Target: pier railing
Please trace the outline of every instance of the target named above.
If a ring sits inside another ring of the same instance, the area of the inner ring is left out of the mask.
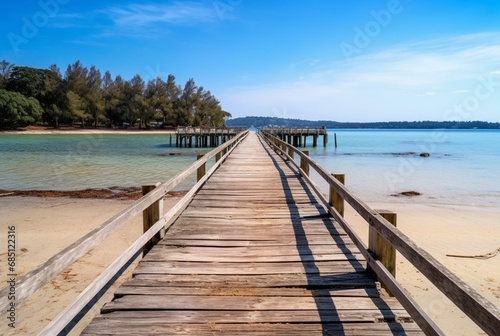
[[[167,181],[152,188],[146,188],[147,194],[62,251],[16,281],[16,304],[18,305],[40,288],[45,285],[110,235],[137,215],[143,213],[145,233],[140,237],[98,277],[69,305],[54,319],[45,327],[39,335],[56,335],[66,328],[95,297],[103,294],[102,291],[114,282],[116,276],[120,274],[142,251],[143,247],[169,227],[188,204],[194,195],[222,163],[232,151],[247,135],[249,131],[241,131],[234,138],[202,156],[186,170]],[[184,197],[165,214],[158,214],[157,207],[165,195],[194,173],[197,173],[198,181]],[[0,311],[6,314],[10,304],[8,300],[8,287],[0,292]],[[206,164],[213,157],[216,161],[210,170],[206,173]]]
[[[188,127],[178,127],[176,133],[176,147],[216,147],[230,139],[247,130],[247,128],[238,127],[226,128],[221,128],[209,127],[207,128],[186,126]]]
[[[263,128],[260,128],[261,131],[271,135],[275,136],[288,143],[296,147],[302,147],[307,145],[307,139],[310,135],[313,139],[312,147],[316,147],[319,136],[323,136],[323,146],[326,147],[328,142],[328,133],[326,127],[318,128],[303,128],[281,127],[267,127]]]
[[[399,252],[473,321],[482,329],[490,335],[497,335],[500,328],[500,309],[478,293],[454,274],[427,252],[419,247],[408,237],[391,223],[380,213],[372,209],[348,190],[338,178],[344,178],[330,173],[308,156],[308,152],[300,150],[280,139],[266,130],[259,130],[259,135],[276,151],[298,169],[303,177],[309,184],[330,214],[336,219],[356,245],[366,259],[368,266],[385,286],[398,300],[427,335],[441,335],[442,332],[426,313],[422,310],[409,294],[404,290],[381,260],[384,256],[376,255],[373,251],[378,248],[374,246],[367,247],[343,217],[344,201],[348,203],[370,226],[370,240],[373,245],[377,239],[373,239],[378,233],[389,245]],[[330,187],[330,193],[328,199],[309,176],[310,168],[314,169],[318,174]],[[299,159],[299,164],[295,160],[295,153]]]

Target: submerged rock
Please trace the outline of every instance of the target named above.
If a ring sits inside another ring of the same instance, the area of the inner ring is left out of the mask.
[[[420,154],[420,157],[428,157],[431,155],[429,153],[425,152],[424,152]]]
[[[401,193],[390,195],[393,196],[397,197],[400,196],[418,196],[423,195],[419,192],[415,191],[405,191],[403,192],[399,192]]]
[[[393,153],[393,155],[400,156],[410,155],[414,155],[417,153],[413,152],[400,152],[396,153]]]

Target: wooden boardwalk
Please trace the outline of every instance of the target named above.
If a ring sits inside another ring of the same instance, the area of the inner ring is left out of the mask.
[[[381,293],[375,280],[366,272],[363,257],[339,225],[330,218],[294,169],[268,148],[252,133],[235,150],[195,197],[189,206],[171,227],[163,239],[147,254],[134,271],[134,277],[119,288],[115,294],[115,299],[104,306],[101,312],[84,331],[84,335],[132,334],[137,335],[332,335],[422,335],[421,331],[397,301]]]

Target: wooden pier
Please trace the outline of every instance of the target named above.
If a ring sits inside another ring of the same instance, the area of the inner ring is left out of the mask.
[[[500,309],[480,295],[402,233],[389,221],[396,216],[373,210],[351,193],[343,184],[343,175],[332,175],[301,151],[262,129],[259,135],[245,131],[201,157],[183,172],[161,184],[145,187],[143,197],[35,269],[16,281],[16,301],[20,303],[134,217],[143,213],[145,232],[71,303],[40,332],[40,336],[66,334],[130,263],[144,252],[144,256],[134,271],[134,276],[117,289],[113,300],[102,307],[101,311],[83,331],[83,335],[378,335],[444,335],[437,325],[397,282],[392,269],[396,250],[437,288],[489,335],[496,335],[500,329]],[[199,182],[174,206],[163,214],[161,206],[163,196],[194,173]],[[369,247],[365,245],[343,216],[345,201],[370,225]],[[308,176],[311,168],[330,186],[329,195],[325,195]],[[9,306],[7,288],[0,292],[0,311],[6,312]],[[210,158],[216,161],[207,172],[206,165]]]
[[[171,227],[161,241],[144,257],[134,272],[134,278],[121,286],[115,294],[115,300],[106,304],[100,314],[82,334],[86,335],[159,334],[203,335],[214,334],[239,335],[260,334],[304,335],[389,333],[394,335],[423,334],[398,301],[380,293],[375,280],[366,270],[366,263],[362,255],[340,226],[329,216],[297,173],[267,147],[263,146],[255,134],[251,134],[242,146],[235,151],[197,194],[187,208]]]
[[[233,138],[238,134],[247,129],[245,128],[212,128],[190,127],[178,127],[176,134],[176,147],[194,147],[198,148],[205,147],[216,147]]]
[[[318,139],[321,135],[323,138],[323,146],[326,147],[328,143],[328,133],[326,127],[320,128],[289,128],[283,127],[279,128],[269,127],[264,128],[260,130],[269,134],[277,137],[283,141],[287,143],[296,147],[306,147],[308,137],[312,137],[312,146],[317,148]]]

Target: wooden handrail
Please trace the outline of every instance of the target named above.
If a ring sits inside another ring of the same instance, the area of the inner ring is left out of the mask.
[[[149,229],[140,237],[123,253],[97,278],[70,304],[40,332],[39,336],[45,336],[55,335],[61,332],[73,319],[103,288],[137,253],[154,235],[164,228],[168,228],[190,202],[196,193],[202,186],[213,174],[236,147],[237,146],[231,146],[230,150],[219,160],[212,167],[209,172],[199,179],[198,181],[182,199],[178,202]],[[239,138],[236,144],[242,141],[248,133],[247,131],[244,136]]]
[[[355,196],[343,185],[315,161],[301,151],[269,133],[260,131],[259,134],[266,138],[269,145],[281,152],[282,156],[286,157],[296,165],[295,161],[284,151],[280,147],[284,146],[296,153],[302,160],[306,162],[348,203],[383,237],[391,244],[430,281],[482,329],[489,334],[496,334],[500,328],[500,309],[493,304],[464,282],[428,253],[419,247],[408,237],[398,229],[392,225],[379,214]],[[397,285],[394,278],[376,261],[369,253],[366,261],[381,280],[387,278],[386,284],[393,293],[400,301],[410,314],[415,310],[405,297],[389,286],[388,282],[393,282],[391,286]],[[340,215],[325,201],[327,209],[344,228],[349,236],[355,237],[355,233]],[[359,239],[353,239],[360,250],[367,248]],[[420,318],[414,319],[422,327],[419,322]],[[305,179],[312,182],[309,178]],[[303,176],[306,173],[302,171]],[[276,141],[277,145],[272,141]]]
[[[210,159],[220,152],[232,146],[247,135],[248,131],[239,134],[234,138],[209,152],[201,159],[193,163],[189,168],[167,181],[120,212],[89,233],[25,275],[17,280],[16,285],[16,302],[19,304],[41,287],[52,280],[55,277],[105,239],[113,232],[125,224],[152,204],[162,198],[166,193],[174,188],[193,173]],[[5,314],[9,305],[8,296],[8,288],[4,288],[0,293],[0,314]]]

